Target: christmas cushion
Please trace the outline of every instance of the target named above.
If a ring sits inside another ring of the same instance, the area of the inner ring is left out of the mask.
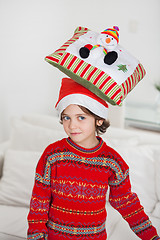
[[[32,190],[34,182],[35,169],[41,154],[40,152],[32,151],[20,151],[8,149],[5,153],[4,159],[3,175],[0,182],[0,204],[18,206],[29,207]]]
[[[119,31],[118,27],[109,28],[100,33],[95,32],[83,27],[78,27],[75,31],[73,37],[66,42],[58,49],[53,53],[47,56],[46,56],[45,60],[76,81],[80,84],[87,88],[94,93],[104,100],[114,105],[121,105],[123,101],[129,93],[145,75],[145,71],[142,65],[136,58],[126,51],[123,47],[119,45]]]

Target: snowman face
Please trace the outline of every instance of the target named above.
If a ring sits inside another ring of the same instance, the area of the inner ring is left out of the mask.
[[[107,34],[100,34],[97,39],[97,43],[105,47],[108,51],[112,51],[117,45],[117,43],[116,39],[111,36]]]

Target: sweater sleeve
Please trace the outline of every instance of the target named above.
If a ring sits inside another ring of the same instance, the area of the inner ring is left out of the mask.
[[[42,240],[47,240],[48,238],[48,232],[46,224],[48,220],[48,215],[50,203],[51,196],[50,177],[51,172],[50,165],[47,155],[48,149],[46,149],[42,155],[37,165],[36,170],[35,177],[35,181],[33,189],[32,194],[30,205],[30,210],[28,216],[28,226],[29,224],[27,235],[27,239],[29,240],[33,239]]]
[[[160,239],[158,236],[156,229],[153,227],[151,221],[150,221],[148,216],[145,214],[144,209],[141,205],[138,197],[137,194],[132,192],[131,190],[131,186],[129,176],[129,169],[126,163],[125,162],[118,153],[116,153],[116,157],[114,157],[114,159],[112,167],[112,173],[109,179],[110,190],[109,201],[112,207],[114,207],[122,216],[128,223],[131,229],[139,238],[143,240],[147,240]]]

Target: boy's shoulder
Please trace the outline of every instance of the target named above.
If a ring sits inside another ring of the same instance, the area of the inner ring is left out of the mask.
[[[103,153],[105,158],[106,158],[106,162],[108,160],[112,160],[113,164],[115,161],[115,163],[120,165],[122,168],[122,166],[126,168],[128,167],[125,161],[121,155],[115,150],[117,149],[112,148],[114,147],[108,146],[104,141],[105,145],[104,143],[104,149]]]
[[[52,143],[47,146],[44,152],[48,155],[50,155],[50,154],[62,151],[64,151],[65,147],[66,149],[65,141],[66,143],[66,138],[62,138],[64,139],[58,140]]]
[[[107,144],[104,140],[103,142],[103,152],[108,155],[109,153],[112,157],[113,156],[119,155],[120,156],[118,152],[116,151],[117,150]]]

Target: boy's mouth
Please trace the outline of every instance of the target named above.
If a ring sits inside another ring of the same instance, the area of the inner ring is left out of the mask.
[[[69,134],[73,135],[78,135],[82,133],[79,132],[76,132],[72,133]]]

